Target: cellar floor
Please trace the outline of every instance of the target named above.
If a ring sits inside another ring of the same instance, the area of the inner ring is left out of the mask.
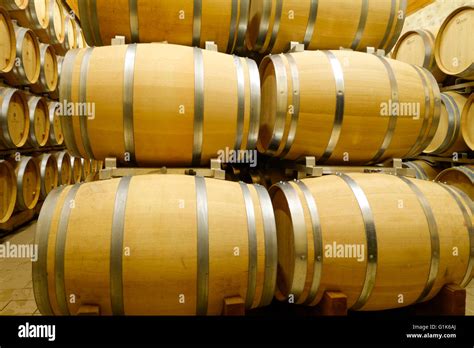
[[[30,259],[9,258],[0,258],[0,315],[39,315],[34,298],[31,276],[31,263]],[[10,242],[10,244],[32,244],[34,241],[34,237],[36,222],[33,222],[21,228],[15,233],[0,239],[0,243]],[[474,279],[469,285],[467,289],[467,304],[466,315],[474,316]]]

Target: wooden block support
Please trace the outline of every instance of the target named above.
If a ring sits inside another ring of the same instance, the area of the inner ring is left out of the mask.
[[[431,315],[454,316],[464,316],[466,309],[466,290],[457,285],[449,284],[444,286],[438,294],[434,298],[429,301],[415,305],[415,313],[418,315]]]
[[[347,296],[340,292],[326,291],[323,296],[321,301],[314,309],[314,314],[324,316],[347,316],[348,311],[347,304]]]
[[[244,316],[245,314],[245,301],[239,296],[235,297],[225,298],[224,301],[223,315],[226,316]]]
[[[112,46],[119,45],[125,45],[126,42],[125,37],[125,36],[114,36],[116,37],[111,39],[111,44]]]
[[[100,307],[96,305],[82,305],[78,310],[76,314],[78,316],[100,316]]]

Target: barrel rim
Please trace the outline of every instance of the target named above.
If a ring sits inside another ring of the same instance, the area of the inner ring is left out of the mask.
[[[28,98],[28,103],[30,123],[30,142],[32,146],[36,148],[39,147],[43,147],[47,144],[49,140],[50,128],[50,124],[48,115],[49,113],[49,107],[45,99],[45,98],[37,96],[32,96]],[[45,133],[45,139],[41,142],[37,139],[36,134],[36,123],[35,121],[36,111],[39,106],[41,104],[45,113],[45,124],[46,128]]]
[[[26,156],[22,156],[20,162],[18,163],[19,169],[18,167],[17,184],[18,188],[17,203],[20,209],[27,210],[31,210],[35,208],[39,200],[40,196],[41,180],[39,167],[32,157]],[[35,188],[35,194],[33,200],[28,204],[25,202],[23,188],[23,181],[25,172],[28,166],[33,166],[37,178]]]
[[[3,98],[4,97],[0,112],[0,124],[2,129],[3,137],[2,139],[5,143],[6,147],[19,148],[25,145],[28,139],[29,135],[30,126],[29,109],[27,100],[25,96],[21,91],[14,88],[5,87],[5,88],[0,87],[0,94],[3,94]],[[25,124],[23,130],[23,136],[19,142],[15,144],[12,139],[8,125],[8,111],[11,99],[15,96],[19,96],[20,100],[23,105],[24,114],[24,118]]]
[[[4,216],[0,216],[0,223],[4,223],[8,221],[13,214],[15,208],[17,197],[17,190],[16,179],[14,169],[10,163],[8,161],[4,160],[0,160],[0,167],[5,166],[6,167],[9,174],[9,180],[11,185],[10,185],[12,192],[12,199],[10,199],[10,203],[8,208]]]
[[[37,157],[39,162],[41,181],[41,198],[44,199],[48,196],[48,194],[58,186],[58,176],[59,176],[56,157],[49,153],[45,153]],[[46,172],[47,167],[51,165],[51,162],[54,168],[54,177],[53,182],[54,180],[55,185],[49,192],[45,185],[45,180],[44,180]]]
[[[468,126],[469,114],[470,113],[474,103],[474,95],[472,92],[471,94],[467,100],[462,111],[461,120],[461,131],[463,139],[466,144],[470,149],[470,150],[474,151],[474,134],[470,134]],[[471,133],[474,133],[472,130]]]
[[[58,168],[58,185],[70,185],[72,181],[72,169],[71,165],[70,160],[71,155],[66,151],[56,152],[55,155],[57,160]],[[62,175],[63,165],[64,163],[69,166],[69,170],[68,181],[65,183],[62,182]]]
[[[52,92],[57,89],[59,79],[58,68],[58,61],[55,49],[52,45],[40,43],[40,64],[41,68],[40,75],[38,83],[37,83],[42,90],[46,92]],[[49,86],[48,80],[46,76],[46,70],[44,69],[45,65],[46,56],[48,52],[53,58],[53,67],[54,79],[53,86]]]
[[[404,33],[398,40],[392,52],[392,59],[398,60],[397,55],[402,43],[411,35],[417,35],[421,37],[423,41],[425,47],[425,51],[424,60],[422,66],[430,70],[434,67],[435,60],[432,47],[426,44],[430,38],[426,32],[430,32],[426,27],[421,29],[416,29],[410,30]],[[420,65],[419,63],[415,65]],[[414,63],[409,63],[412,64]]]
[[[466,5],[468,6],[463,6],[456,9],[448,15],[442,24],[439,30],[438,34],[436,38],[434,50],[436,62],[441,71],[448,75],[453,75],[461,77],[468,77],[474,74],[474,62],[468,67],[460,71],[449,71],[443,63],[440,54],[440,48],[444,30],[448,24],[453,18],[457,14],[465,10],[474,10],[474,5]]]
[[[6,9],[2,7],[0,7],[0,15],[4,17],[6,25],[7,25],[10,36],[10,42],[11,40],[10,47],[10,63],[0,72],[3,73],[8,73],[14,68],[16,55],[16,49],[17,43],[14,26],[13,26],[10,15]]]
[[[34,84],[38,82],[40,76],[41,66],[40,57],[41,55],[40,50],[39,41],[36,34],[31,29],[18,26],[16,28],[17,40],[16,53],[16,57],[23,57],[23,46],[25,38],[27,35],[31,37],[31,41],[33,42],[34,49],[38,58],[36,59],[35,70],[33,75],[30,79],[27,74],[23,63],[23,59],[20,59],[21,65],[17,67],[19,73],[14,77],[19,79],[21,86],[22,84],[29,85]]]
[[[453,172],[462,173],[468,179],[470,179],[474,186],[474,168],[470,168],[469,166],[457,166],[455,167],[447,168],[441,172],[436,176],[435,181],[438,182],[446,183],[443,179],[445,175]]]

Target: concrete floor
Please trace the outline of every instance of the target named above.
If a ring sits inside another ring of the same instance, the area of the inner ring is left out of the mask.
[[[40,315],[37,309],[32,288],[31,263],[30,259],[12,259],[0,258],[0,315]],[[32,244],[34,241],[34,237],[36,222],[32,222],[19,230],[15,233],[0,239],[0,243],[5,243],[8,241],[12,244]],[[474,316],[474,279],[467,288],[467,294],[466,315]]]

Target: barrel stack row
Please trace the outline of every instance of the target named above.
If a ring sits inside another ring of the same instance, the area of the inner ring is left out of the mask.
[[[450,14],[439,28],[421,28],[417,30],[407,31],[399,40],[392,54],[393,58],[402,61],[424,67],[430,71],[439,83],[443,83],[448,75],[453,76],[461,80],[474,80],[474,45],[469,37],[474,21],[474,5],[459,8]],[[474,151],[474,110],[472,106],[474,99],[472,93],[461,94],[454,92],[444,92],[442,96],[442,108],[441,121],[433,141],[424,151],[425,153],[449,157],[456,153]]]
[[[84,47],[85,43],[76,38],[76,26],[79,33],[80,28],[75,22],[70,15],[64,13],[64,9],[59,1],[42,0],[44,1],[22,1],[20,7],[13,6],[13,2],[9,1],[0,2],[0,20],[2,24],[2,61],[0,68],[0,76],[8,85],[16,87],[27,87],[31,92],[42,95],[47,94],[54,99],[58,98],[57,90],[61,67],[62,57],[69,49]],[[1,6],[7,6],[8,11]],[[55,11],[49,11],[51,7]]]
[[[70,49],[86,46],[80,25],[60,0],[0,0],[0,80],[0,157],[2,169],[2,192],[3,201],[0,223],[8,222],[11,217],[18,212],[34,209],[52,189],[59,185],[65,185],[81,180],[76,171],[82,171],[77,158],[72,164],[69,155],[61,152],[64,148],[64,139],[59,118],[61,105],[56,101],[59,97],[58,91],[63,55]],[[51,151],[62,154],[57,160]],[[73,177],[71,169],[77,167]]]
[[[261,156],[294,161],[313,155],[319,164],[375,165],[396,157],[410,159],[423,152],[436,138],[442,115],[442,95],[434,75],[425,68],[384,57],[382,53],[391,51],[402,29],[407,1],[375,2],[335,1],[198,1],[182,3],[135,1],[68,1],[80,19],[89,46],[107,46],[116,35],[125,36],[127,44],[68,51],[63,61],[59,101],[84,108],[60,118],[65,143],[72,156],[101,160],[113,156],[125,166],[205,166],[222,151],[231,150],[243,156],[257,149]],[[65,186],[52,191],[44,203],[37,226],[38,261],[33,264],[34,293],[40,312],[46,315],[76,315],[83,306],[96,306],[103,315],[220,315],[225,299],[239,297],[248,309],[269,305],[273,298],[311,306],[319,304],[326,290],[345,292],[352,310],[378,310],[402,307],[431,299],[447,284],[467,285],[473,277],[474,259],[473,201],[461,188],[396,175],[341,174],[276,184],[268,190],[258,185],[179,175],[145,175]],[[307,51],[286,53],[294,41],[303,44]],[[216,42],[219,52],[203,49],[208,41]],[[362,54],[368,46],[381,50]]]
[[[95,161],[91,161],[78,158],[72,157],[65,151],[60,152],[42,153],[35,153],[31,156],[11,157],[4,160],[0,160],[0,177],[1,181],[0,194],[2,198],[2,204],[0,212],[0,223],[6,223],[12,216],[15,213],[27,210],[33,210],[40,202],[44,201],[49,193],[58,186],[67,185],[93,180],[95,175],[100,169],[100,164]]]

